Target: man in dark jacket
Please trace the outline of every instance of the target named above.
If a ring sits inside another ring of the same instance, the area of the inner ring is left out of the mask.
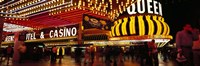
[[[187,60],[186,64],[188,64],[185,66],[193,66],[194,65],[193,62],[193,58],[192,60],[193,56],[192,48],[193,44],[193,41],[198,40],[198,33],[192,28],[190,24],[186,24],[183,28],[183,30],[178,32],[177,31],[176,38],[176,46],[178,50],[182,50],[183,54],[186,58]]]

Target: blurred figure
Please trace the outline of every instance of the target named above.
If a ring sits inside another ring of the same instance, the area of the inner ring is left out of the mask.
[[[124,47],[126,48],[123,50],[125,50],[124,55],[124,60],[126,60],[126,57],[129,61],[130,57],[130,51],[128,47]]]
[[[111,58],[112,54],[113,55],[111,46],[107,45],[104,50],[105,58],[105,62],[106,66],[111,66],[112,61]]]
[[[88,46],[85,50],[84,57],[84,62],[85,64],[90,61],[90,54]]]
[[[129,49],[132,62],[134,61],[134,54],[135,50],[134,52],[134,46],[130,46],[130,48]]]
[[[105,62],[107,63],[108,61],[108,63],[112,62],[111,59],[111,47],[107,45],[105,48],[104,52],[105,54]]]
[[[95,51],[95,47],[93,46],[91,46],[90,49],[91,62],[93,65],[94,61]]]
[[[20,56],[19,63],[23,63],[22,62],[25,58],[26,55],[25,54],[27,49],[25,45],[26,44],[21,44],[18,48]]]
[[[123,55],[124,53],[122,47],[117,48],[119,49],[119,59],[117,59],[121,62],[123,62]]]
[[[9,60],[11,56],[12,58],[13,53],[13,49],[11,45],[9,45],[6,49],[6,54],[7,64],[9,64]]]
[[[114,60],[113,65],[114,66],[118,66],[117,63],[118,56],[120,55],[120,48],[119,48],[116,46],[114,46],[112,51],[113,57],[113,62]]]
[[[178,49],[178,52],[176,60],[178,61],[178,66],[184,66],[187,60],[183,54],[182,50],[180,49]]]
[[[99,50],[99,57],[101,58],[98,58],[102,61],[100,62],[104,62],[104,52],[103,54],[104,50],[104,47],[100,47]]]
[[[49,60],[50,58],[51,51],[46,47],[44,49],[44,54],[45,60]]]
[[[76,49],[75,50],[75,62],[79,64],[80,66],[81,64],[81,62],[82,50],[79,45],[78,45]]]
[[[34,47],[33,54],[34,55],[33,58],[34,61],[39,61],[40,57],[41,53],[40,55],[41,50],[40,52],[39,47]]]
[[[56,58],[57,50],[56,46],[53,46],[51,50],[52,51],[51,54],[51,62],[56,62]]]
[[[135,50],[134,54],[135,52],[135,57],[136,61],[139,59],[140,55],[140,48],[139,47],[141,46],[138,45],[136,47],[135,45]]]
[[[176,46],[178,50],[181,49],[183,53],[184,56],[186,57],[187,61],[185,65],[188,66],[194,66],[193,61],[193,54],[192,50],[193,42],[194,40],[198,40],[198,35],[196,31],[194,30],[193,29],[190,24],[186,24],[183,28],[183,30],[178,32],[177,31],[176,38]]]
[[[169,51],[168,53],[169,49],[167,46],[168,45],[166,45],[162,47],[161,50],[161,54],[163,57],[163,61],[166,62],[167,62]]]
[[[61,63],[62,59],[65,54],[65,49],[63,47],[59,47],[57,50],[57,54],[59,58],[59,63]]]
[[[194,63],[195,66],[200,66],[200,39],[198,40],[193,42],[193,48],[191,49],[193,49]],[[198,33],[198,37],[200,38],[200,34],[199,29],[196,29]]]
[[[141,54],[140,53],[141,57],[140,66],[144,66],[151,64],[149,63],[150,61],[150,57],[148,53],[149,49],[148,51],[148,46],[147,42],[144,42],[144,45],[140,47],[142,48],[140,48]],[[146,59],[146,63],[144,63],[145,61]],[[145,64],[146,64],[147,65],[145,65]]]
[[[157,45],[155,44],[155,40],[153,39],[152,41],[148,43],[148,47],[149,53],[150,58],[151,58],[149,62],[150,62],[150,66],[159,66],[158,55]]]
[[[97,64],[100,60],[101,52],[101,48],[100,47],[96,47],[95,56]]]
[[[2,48],[1,51],[2,54],[1,55],[0,61],[3,61],[3,58],[6,57],[6,49]]]
[[[4,49],[2,48],[0,48],[0,55],[1,59],[0,57],[0,63],[2,61],[4,54]]]

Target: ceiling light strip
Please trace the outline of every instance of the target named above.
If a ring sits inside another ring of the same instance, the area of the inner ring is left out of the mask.
[[[66,3],[52,8],[50,8],[42,12],[40,10],[40,13],[35,12],[38,14],[31,15],[33,14],[33,13],[28,15],[30,15],[30,16],[27,15],[27,17],[29,17],[37,15],[42,14],[48,12],[49,12],[49,10],[57,7],[64,8],[66,7],[62,5],[66,5],[71,3]],[[61,6],[63,7],[60,7]]]
[[[25,0],[18,0],[17,2],[7,5],[7,7],[14,5],[15,5],[22,2],[22,3],[27,1]],[[16,0],[12,0],[14,1]]]
[[[15,1],[16,0],[11,0],[13,1],[10,1],[4,4],[0,5],[0,7],[7,5],[8,4]],[[1,9],[2,8],[0,8],[0,9]]]
[[[20,17],[19,16],[14,18],[18,18],[25,18],[37,15],[42,14],[48,12],[48,10],[58,7],[63,6],[60,8],[64,8],[65,6],[63,5],[71,4],[72,2],[72,0],[69,2],[68,2],[61,4],[57,6],[51,7],[44,10],[43,11],[42,13],[40,9],[40,11],[37,11],[41,13],[34,12],[37,13],[37,14],[32,13],[28,14],[20,15]],[[11,17],[9,16],[4,16],[7,17]],[[40,6],[38,5],[39,6],[34,6],[36,7]],[[49,2],[54,2],[52,1],[51,1]],[[27,16],[25,17],[22,16]],[[49,3],[48,1],[47,3]],[[44,2],[44,4],[45,4],[45,3]],[[35,15],[32,15],[33,14]],[[31,16],[28,16],[29,15]]]
[[[29,15],[34,13],[40,12],[45,10],[45,13],[48,10],[52,9],[52,8],[55,8],[60,6],[67,5],[67,4],[71,4],[72,1],[71,2],[66,2],[67,3],[60,4],[52,7],[48,7],[44,9],[41,9],[35,12],[31,13],[29,12],[28,14],[22,15],[23,16]],[[25,11],[24,10],[22,12],[25,12],[27,10],[31,9],[31,8],[27,9]],[[54,1],[47,2],[47,3],[54,2]],[[35,7],[39,7],[40,5],[36,6]],[[45,3],[41,5],[47,4]],[[38,14],[35,14],[35,15],[38,15]],[[33,9],[34,7],[32,7]],[[41,14],[41,13],[38,13]],[[21,11],[20,11],[21,12]]]
[[[28,8],[32,6],[46,2],[48,0],[43,0],[38,2],[37,2],[27,6],[17,9],[13,11],[10,12],[15,12],[20,10]]]
[[[5,7],[8,7],[12,5],[22,1],[22,0],[20,0],[12,4],[9,4],[9,3],[14,2],[15,0],[13,0],[2,5],[0,5],[0,7],[3,7],[3,8],[0,8],[0,10],[5,8]],[[11,14],[11,13],[2,12],[2,11],[0,13],[3,13],[3,14]],[[6,4],[9,4],[9,5],[5,6]],[[5,7],[4,7],[5,6]]]

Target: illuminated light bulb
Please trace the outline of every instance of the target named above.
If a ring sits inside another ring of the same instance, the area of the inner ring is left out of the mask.
[[[65,7],[67,8],[69,6],[66,5]]]
[[[85,2],[83,2],[83,6],[85,6]]]
[[[123,11],[126,11],[125,5],[123,8]]]
[[[123,2],[121,2],[121,6],[124,6]]]
[[[97,5],[98,0],[96,0],[95,2]]]

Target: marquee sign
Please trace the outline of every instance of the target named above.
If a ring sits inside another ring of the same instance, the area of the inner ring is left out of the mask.
[[[59,38],[73,36],[77,36],[78,34],[78,29],[79,25],[77,24],[73,25],[60,27],[56,27],[46,28],[40,30],[28,31],[24,31],[19,34],[19,41],[33,40],[40,39],[56,38]],[[14,35],[9,35],[3,40],[6,42],[10,41],[14,41]]]
[[[14,41],[14,36],[5,36],[7,37],[3,39],[6,39],[4,40],[5,42]]]
[[[138,14],[142,14],[146,13],[151,14],[161,15],[162,17],[162,8],[161,3],[157,2],[159,1],[151,0],[137,0],[137,2],[132,4],[130,4],[132,5],[127,8],[127,11],[129,15]]]
[[[43,29],[38,31],[30,32],[26,34],[26,40],[32,40],[39,39],[54,38],[59,38],[73,36],[77,36],[78,34],[78,29],[79,25],[77,24],[75,25],[66,26],[60,27],[55,27]]]
[[[127,11],[120,15],[117,20],[114,21],[114,26],[111,27],[111,34],[113,37],[130,36],[134,36],[155,35],[169,35],[170,31],[169,25],[165,22],[163,17],[162,16],[162,6],[160,2],[153,0],[137,0],[128,7],[127,6]]]

